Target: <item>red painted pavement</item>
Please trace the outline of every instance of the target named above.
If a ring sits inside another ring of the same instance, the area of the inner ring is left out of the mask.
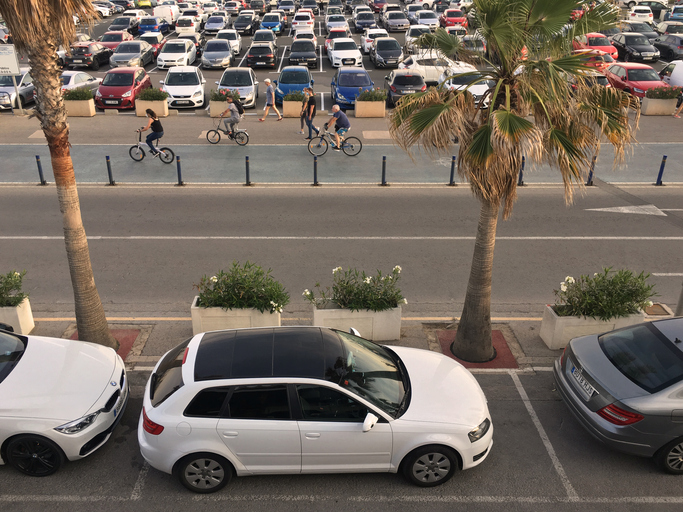
[[[129,353],[140,332],[140,329],[111,329],[110,331],[113,337],[119,342],[120,346],[117,352],[125,362],[127,356]],[[78,333],[76,330],[70,339],[77,340],[78,338]]]
[[[454,356],[450,350],[450,346],[455,339],[456,330],[450,329],[448,330],[436,330],[437,336],[443,354],[457,361],[467,368],[511,369],[517,369],[518,365],[501,331],[497,330],[492,330],[492,342],[497,354],[493,360],[485,363],[472,363],[461,360]]]

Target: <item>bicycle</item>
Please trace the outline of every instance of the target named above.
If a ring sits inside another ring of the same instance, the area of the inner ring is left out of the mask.
[[[214,119],[214,129],[207,132],[206,137],[209,143],[216,144],[220,142],[222,133],[228,136],[228,139],[233,140],[240,146],[245,146],[249,141],[249,135],[245,129],[236,129],[233,136],[229,135],[227,131],[221,127],[221,120],[224,119],[219,117]]]
[[[140,162],[145,158],[145,147],[149,150],[149,146],[145,143],[143,143],[141,138],[142,136],[140,130],[135,130],[138,135],[138,144],[130,147],[129,152],[130,157],[135,161]],[[163,163],[168,164],[172,163],[175,157],[174,153],[170,148],[166,147],[158,148],[158,144],[160,139],[156,139],[155,144],[159,152],[159,158]]]
[[[332,135],[326,128],[322,127],[321,129],[322,135],[318,135],[308,142],[308,151],[315,156],[323,156],[327,151],[329,146],[334,146]],[[357,137],[346,137],[340,136],[341,144],[341,149],[347,156],[356,156],[362,149],[362,143]]]

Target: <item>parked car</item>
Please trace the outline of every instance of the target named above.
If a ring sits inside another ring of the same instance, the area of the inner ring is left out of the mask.
[[[170,4],[162,4],[157,7],[153,8],[153,16],[160,17],[166,19],[170,23],[172,28],[175,28],[175,24],[180,16],[180,10],[175,2]]]
[[[139,33],[143,34],[147,32],[159,32],[163,34],[170,33],[171,29],[169,22],[163,18],[159,17],[146,17],[141,20],[139,28]]]
[[[458,9],[448,9],[443,12],[439,19],[440,26],[444,28],[456,25],[459,25],[466,28],[467,26],[467,18],[464,12]]]
[[[315,0],[303,0],[300,4],[302,8],[311,10],[313,15],[318,15],[319,13],[319,9],[318,2]]]
[[[389,75],[385,76],[385,88],[387,91],[387,106],[393,107],[400,98],[406,95],[422,91],[426,91],[427,86],[421,74],[405,69],[397,69],[392,71]]]
[[[283,30],[289,28],[289,21],[287,13],[284,10],[280,9],[272,9],[270,13],[271,14],[279,14],[282,22],[282,28]]]
[[[674,5],[671,11],[669,12],[664,21],[683,21],[683,6],[679,5]]]
[[[88,67],[94,70],[98,70],[102,64],[106,65],[112,54],[112,50],[104,46],[97,42],[87,42],[83,43],[73,43],[70,50],[71,55],[66,54],[65,65],[68,68],[83,67]]]
[[[681,415],[680,397],[683,392],[683,357],[681,341],[683,337],[683,317],[639,324],[598,335],[584,336],[572,339],[559,359],[555,362],[553,372],[557,390],[571,412],[591,435],[611,448],[630,454],[645,457],[653,457],[658,466],[668,473],[683,474],[683,421],[678,421]]]
[[[679,35],[664,35],[655,39],[653,42],[654,47],[659,51],[663,59],[670,61],[677,60],[683,58],[683,36]]]
[[[279,9],[283,10],[286,14],[294,16],[296,9],[296,5],[294,1],[295,0],[281,0],[278,4],[278,9]]]
[[[343,38],[350,38],[350,32],[345,29],[332,29],[327,35],[326,37],[324,50],[326,54],[333,40]]]
[[[463,47],[470,52],[472,58],[483,60],[486,55],[486,46],[484,40],[480,36],[476,35],[467,35],[462,38]]]
[[[380,13],[388,3],[388,1],[386,0],[370,0],[369,5],[372,10],[377,13]]]
[[[491,80],[485,80],[475,66],[457,61],[455,67],[446,69],[444,73],[439,77],[439,81],[446,88],[453,91],[467,90],[472,95],[476,105],[482,108],[488,108],[490,97],[486,97],[483,102],[481,101],[487,91],[495,89],[496,82]]]
[[[19,94],[19,99],[17,102],[17,97],[12,77],[7,75],[0,75],[0,109],[6,109],[17,108],[31,102],[35,101],[35,86],[28,67],[20,67],[21,76],[15,77]]]
[[[675,60],[670,63],[658,73],[663,82],[670,86],[677,87],[683,87],[683,60]],[[679,37],[677,36],[670,36],[673,37]]]
[[[397,67],[399,62],[402,62],[404,58],[403,52],[399,42],[395,39],[390,37],[379,37],[374,40],[370,54],[370,59],[376,68],[385,67]]]
[[[107,442],[123,414],[129,397],[129,385],[123,361],[114,350],[100,345],[67,339],[17,334],[2,330],[0,334],[0,352],[4,355],[0,361],[0,400],[2,407],[0,418],[0,443],[4,462],[26,475],[38,477],[47,476],[59,470],[67,460],[74,461],[87,457]]]
[[[365,33],[361,36],[360,40],[361,44],[361,49],[364,54],[370,54],[373,44],[375,39],[382,37],[389,37],[387,31],[383,29],[366,29]]]
[[[216,82],[218,86],[218,90],[225,89],[239,92],[241,102],[245,108],[254,108],[256,105],[256,100],[259,96],[258,85],[259,83],[253,70],[245,67],[227,68],[222,74],[220,81]]]
[[[417,24],[417,11],[423,10],[421,5],[417,4],[412,4],[407,6],[405,12],[406,16],[411,24]]]
[[[314,82],[307,67],[299,66],[286,66],[281,70],[278,80],[274,81],[275,89],[275,97],[276,103],[281,104],[285,95],[296,90],[302,92],[305,87],[312,87]]]
[[[241,52],[242,48],[242,40],[240,34],[236,30],[232,29],[220,30],[214,39],[224,39],[229,41],[231,47],[234,54],[237,55]]]
[[[200,27],[198,23],[196,23],[194,17],[190,16],[183,16],[181,15],[176,22],[175,31],[177,35],[185,33],[192,33],[200,31]]]
[[[198,59],[196,48],[192,41],[188,40],[171,40],[166,43],[158,54],[157,61],[157,69],[164,69],[179,66],[188,66],[194,63]]]
[[[222,69],[232,66],[234,62],[234,54],[230,45],[229,41],[222,39],[213,39],[206,42],[201,59],[201,67],[205,69],[217,68]]]
[[[277,34],[281,34],[284,29],[284,24],[282,18],[280,14],[271,12],[271,13],[265,15],[260,23],[260,28],[270,30]]]
[[[154,52],[154,58],[156,59],[162,48],[168,40],[161,33],[155,32],[149,32],[140,36],[140,40],[148,43],[153,48]]]
[[[630,22],[621,22],[619,26],[619,30],[624,33],[636,32],[641,34],[648,38],[651,42],[659,35],[653,28],[650,24],[643,22]]]
[[[187,40],[191,42],[195,45],[197,59],[199,59],[202,55],[206,40],[203,34],[195,33],[186,33],[178,35],[177,40]]]
[[[60,77],[62,84],[62,92],[75,89],[84,88],[89,89],[94,95],[102,81],[100,78],[96,78],[89,74],[82,71],[63,71]]]
[[[263,0],[251,0],[249,3],[249,8],[254,11],[257,15],[262,15],[266,13],[269,7],[269,3],[267,7],[266,4]]]
[[[649,41],[646,37],[638,33],[626,33],[615,35],[612,41],[613,45],[617,50],[619,59],[627,62],[632,61],[649,61],[654,62],[659,61],[660,53]]]
[[[359,69],[355,67],[341,67],[335,74],[331,82],[331,96],[333,104],[337,104],[343,109],[354,108],[356,97],[364,91],[373,89],[374,83],[365,69]]]
[[[410,26],[410,23],[405,15],[402,11],[389,11],[384,18],[382,24],[388,32],[397,31],[401,31],[408,30]]]
[[[659,35],[678,34],[683,34],[683,22],[667,21],[669,22],[663,22],[656,26],[655,30]]]
[[[314,28],[314,18],[311,14],[305,13],[297,12],[292,19],[291,25],[292,29],[296,30],[300,28]]]
[[[205,333],[197,335],[166,353],[156,365],[143,394],[142,411],[138,427],[138,440],[143,458],[156,470],[175,475],[186,488],[201,493],[220,491],[234,475],[261,474],[400,471],[415,485],[431,487],[445,482],[460,469],[468,469],[483,462],[491,450],[493,429],[485,395],[474,377],[461,364],[439,353],[403,347],[384,347],[349,333],[318,327],[279,327]]]
[[[135,108],[135,100],[138,94],[144,89],[152,87],[151,80],[143,68],[137,67],[111,69],[105,75],[99,88],[95,96],[95,102],[98,107],[104,109],[108,108],[127,109],[131,109]]]
[[[277,64],[277,52],[272,43],[268,42],[256,43],[252,42],[252,44],[247,51],[246,60],[245,62],[248,67],[270,67],[274,69]]]
[[[193,66],[177,66],[169,69],[165,79],[160,81],[163,90],[169,94],[167,100],[169,108],[187,108],[204,106],[205,86],[206,81],[202,74],[201,70]]]
[[[254,34],[252,38],[252,42],[267,42],[272,44],[276,51],[278,47],[277,44],[277,38],[276,34],[272,31],[267,29],[258,29]]]
[[[297,65],[306,66],[314,68],[317,67],[318,55],[317,56],[316,46],[312,41],[303,39],[294,41],[291,46],[288,59],[288,65]]]
[[[134,17],[121,16],[123,17],[116,18],[109,26],[107,30],[112,32],[119,31],[126,31],[130,33],[134,36],[139,34],[139,21]]]
[[[579,53],[584,55],[584,64],[588,66],[596,69],[601,72],[602,72],[613,63],[616,61],[608,54],[599,50],[576,50],[572,53],[576,54]]]
[[[360,33],[364,32],[366,29],[377,28],[377,24],[375,18],[373,14],[368,12],[360,12],[354,19],[353,23],[355,32]]]
[[[460,25],[455,25],[446,28],[447,33],[451,35],[456,37],[461,40],[464,36],[468,35],[467,29],[466,29]]]
[[[148,15],[148,14],[145,10],[139,9],[131,9],[123,12],[122,15],[124,17],[132,17],[136,19],[138,23],[140,23],[143,17],[149,16]]]
[[[666,86],[657,73],[652,67],[644,64],[636,63],[615,63],[605,70],[605,74],[613,87],[626,91],[639,98],[643,98],[646,91],[651,88]]]
[[[182,17],[192,17],[196,27],[199,27],[197,31],[198,32],[203,30],[205,23],[208,18],[208,15],[204,13],[201,9],[187,9],[182,12]]]
[[[437,84],[441,75],[448,69],[454,69],[458,66],[452,61],[436,50],[424,50],[408,57],[398,64],[399,69],[410,69],[413,73],[417,72],[423,76],[427,84]]]
[[[617,50],[603,34],[599,33],[589,33],[576,37],[572,42],[574,50],[597,50],[602,51],[608,54],[615,59],[619,58]]]
[[[404,48],[405,53],[412,53],[418,49],[415,42],[420,36],[426,33],[430,33],[430,28],[426,26],[420,25],[410,26],[405,35],[405,39]]]
[[[113,51],[122,42],[129,41],[133,41],[133,35],[126,31],[112,31],[104,33],[99,39],[98,42],[103,46]]]
[[[120,67],[134,67],[138,66],[143,67],[153,62],[155,52],[153,47],[145,41],[138,40],[121,43],[110,57],[109,61],[111,68]]]
[[[345,16],[341,14],[333,14],[326,16],[325,23],[327,33],[333,29],[340,29],[349,30],[350,28],[347,21]]]
[[[636,5],[649,7],[653,15],[653,20],[658,20],[663,19],[662,13],[668,13],[669,9],[668,5],[665,0],[664,3],[656,0],[640,0]]]
[[[205,25],[204,30],[205,35],[216,35],[219,31],[228,27],[229,19],[221,16],[211,16],[207,21]]]
[[[259,28],[260,22],[257,16],[253,14],[246,14],[242,13],[237,17],[233,23],[233,29],[237,30],[238,33],[251,35]]]
[[[330,62],[333,67],[350,66],[355,66],[362,67],[363,63],[363,57],[355,41],[350,38],[339,38],[333,40],[328,51],[328,57]]]
[[[335,6],[331,6],[331,7],[328,6],[325,12],[325,16],[336,15],[342,15],[345,13],[344,12],[343,8]]]
[[[645,6],[637,5],[631,8],[628,14],[628,19],[634,21],[640,21],[652,23],[654,22],[653,14],[649,7]]]

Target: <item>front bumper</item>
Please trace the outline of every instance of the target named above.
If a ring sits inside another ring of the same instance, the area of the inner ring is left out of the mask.
[[[165,69],[177,66],[181,66],[185,65],[184,60],[183,62],[179,62],[161,61],[160,63],[157,59],[157,68],[160,69]]]
[[[167,101],[169,108],[190,108],[202,106],[204,105],[204,97],[203,95],[199,97],[176,97],[168,96]]]
[[[95,99],[96,106],[102,109],[114,108],[115,109],[133,109],[135,105],[134,104],[134,100],[132,97],[122,98],[104,98],[100,97]]]
[[[317,58],[295,59],[289,58],[289,65],[293,65],[308,66],[309,68],[313,67],[314,69],[317,65]]]

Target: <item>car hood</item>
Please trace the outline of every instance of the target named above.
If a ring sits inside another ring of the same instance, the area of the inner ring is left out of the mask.
[[[164,89],[172,96],[184,96],[191,95],[200,88],[200,85],[191,85],[173,86],[164,85]]]
[[[222,23],[208,23],[206,24],[205,25],[205,30],[221,30],[225,28],[225,25]]]
[[[376,21],[375,20],[371,20],[367,19],[369,20],[358,20],[354,23],[359,26],[372,25],[376,25]]]
[[[629,45],[627,46],[631,48],[638,52],[653,52],[657,51],[655,47],[649,44],[643,45],[644,44],[639,44],[637,45]]]
[[[478,383],[470,372],[455,360],[432,351],[393,346],[389,348],[400,357],[408,372],[411,388],[410,404],[400,419],[406,421],[459,424],[469,427],[474,427],[480,424],[489,414],[486,397]]]
[[[355,99],[360,93],[364,91],[373,89],[372,85],[368,86],[337,86],[337,92],[341,95],[350,100]]]
[[[241,27],[245,27],[250,25],[254,22],[249,21],[247,22],[236,22],[233,24],[233,28]]]
[[[112,375],[116,365],[116,354],[112,349],[94,344],[54,338],[30,338],[25,352],[17,365],[2,384],[0,395],[0,417],[17,417],[51,419],[65,422],[77,419],[85,415],[109,388],[114,392],[115,387],[107,385],[113,380],[118,382],[119,376]]]
[[[346,22],[336,21],[334,22],[329,22],[327,25],[330,29],[335,28],[344,28],[348,27],[348,23]]]
[[[408,19],[392,18],[394,19],[388,19],[387,18],[386,23],[390,25],[404,25],[409,24],[409,23]]]
[[[399,48],[400,49],[388,50],[380,50],[375,53],[384,59],[386,59],[397,58],[401,56],[402,52],[403,51]]]
[[[276,27],[282,23],[280,22],[261,22],[261,25],[266,28],[271,28]]]
[[[612,54],[617,52],[616,48],[614,46],[610,45],[611,46],[592,46],[586,47],[586,49],[591,50],[598,50],[606,53],[611,55]]]
[[[253,86],[235,87],[219,86],[219,90],[222,89],[226,89],[232,91],[236,91],[240,94],[240,98],[245,98],[250,95],[254,93],[255,87]]]
[[[133,89],[134,87],[133,85],[127,86],[106,86],[100,85],[98,90],[102,97],[106,97],[113,96],[114,98],[121,97],[121,95]]]
[[[13,98],[15,94],[15,90],[13,86],[3,86],[1,87],[0,88],[0,93],[9,93]]]
[[[113,60],[118,62],[122,62],[127,61],[141,57],[141,55],[138,51],[138,53],[117,53],[113,55],[112,56]]]
[[[207,52],[205,51],[202,56],[209,60],[213,59],[217,59],[230,58],[232,54],[232,50],[227,50],[223,51],[211,52]]]
[[[333,50],[333,55],[334,57],[343,58],[360,57],[361,55],[359,50]]]
[[[162,60],[163,61],[175,61],[183,58],[188,54],[184,53],[163,53],[163,52],[159,54],[158,59]]]
[[[628,80],[627,82],[630,86],[638,88],[642,90],[645,90],[656,87],[665,87],[669,85],[661,81],[634,81]]]

